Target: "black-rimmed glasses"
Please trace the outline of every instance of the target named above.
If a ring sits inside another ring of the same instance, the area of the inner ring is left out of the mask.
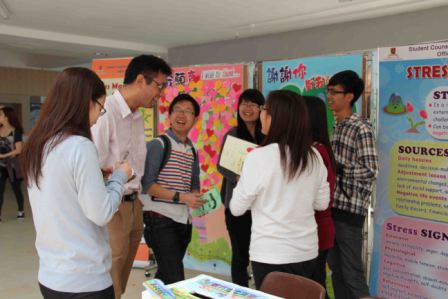
[[[336,90],[332,88],[327,87],[326,89],[326,93],[332,96],[334,96],[338,94],[346,94],[346,91],[342,91]]]
[[[96,101],[97,103],[100,107],[100,116],[104,115],[107,111],[104,106],[103,104],[102,104],[98,101]]]

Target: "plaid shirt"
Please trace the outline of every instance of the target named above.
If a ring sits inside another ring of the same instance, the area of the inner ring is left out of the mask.
[[[368,210],[370,196],[373,188],[373,183],[378,174],[378,158],[375,147],[375,143],[373,131],[371,125],[366,119],[361,119],[357,114],[353,114],[348,118],[344,119],[335,125],[331,143],[337,163],[343,166],[342,171],[338,171],[335,190],[333,207],[348,212],[365,216]]]

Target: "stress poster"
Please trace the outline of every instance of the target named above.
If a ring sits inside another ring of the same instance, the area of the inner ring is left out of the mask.
[[[412,298],[427,299],[448,298],[448,127],[448,42],[379,49],[379,123],[378,146],[380,166],[380,174],[377,184],[377,202],[375,210],[374,225],[375,233],[371,272],[371,292],[383,298]]]

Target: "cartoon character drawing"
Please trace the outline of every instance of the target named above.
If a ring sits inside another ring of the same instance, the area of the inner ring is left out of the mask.
[[[396,93],[392,93],[389,98],[388,103],[384,108],[383,111],[388,114],[399,115],[399,114],[403,114],[407,112],[406,108],[400,95]]]

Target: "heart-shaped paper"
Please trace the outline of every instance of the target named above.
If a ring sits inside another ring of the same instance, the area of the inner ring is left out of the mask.
[[[242,87],[242,85],[237,83],[233,83],[232,85],[232,89],[236,92],[240,91]]]
[[[214,131],[210,129],[208,129],[206,130],[208,137],[211,137],[214,133]]]

